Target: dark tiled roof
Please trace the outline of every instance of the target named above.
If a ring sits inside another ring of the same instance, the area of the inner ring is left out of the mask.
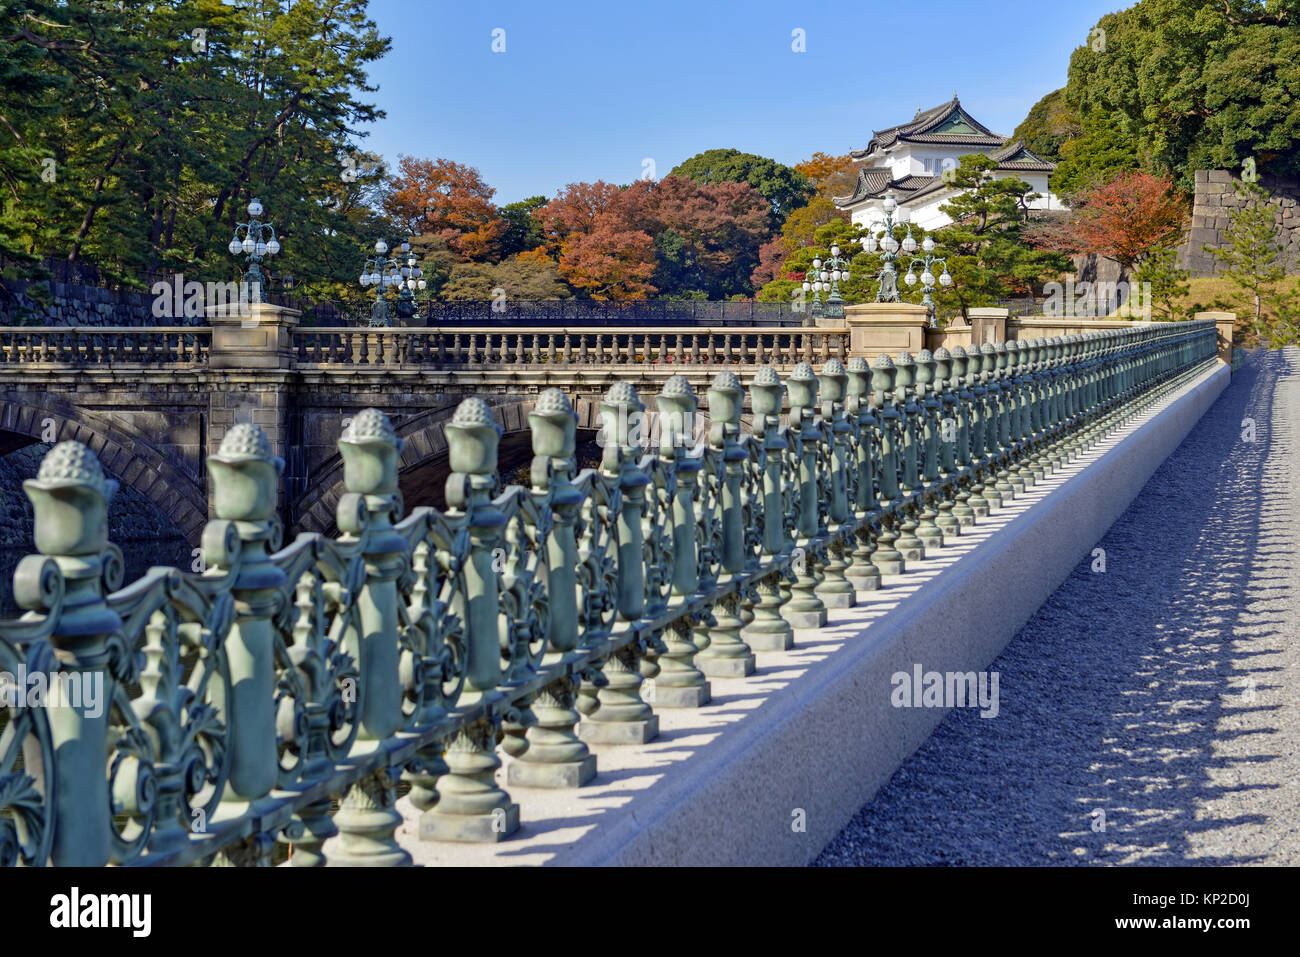
[[[961,107],[959,99],[955,96],[951,101],[920,112],[911,122],[894,126],[882,131],[876,131],[865,149],[850,151],[851,158],[860,159],[878,149],[886,149],[899,140],[919,142],[999,146],[1006,142],[1006,138],[992,132],[972,117]],[[951,133],[933,132],[955,113],[959,114],[963,122],[973,128],[976,132]]]
[[[968,145],[986,148],[995,148],[1003,146],[1006,142],[1005,138],[997,135],[981,136],[970,134],[916,134],[903,137],[906,142],[939,144],[946,145]]]
[[[881,195],[891,183],[891,174],[888,168],[860,168],[854,190],[849,196],[833,198],[837,205],[850,205],[870,196]]]
[[[853,205],[866,199],[881,197],[892,191],[900,202],[907,202],[942,190],[945,185],[941,176],[915,175],[910,174],[897,180],[892,179],[888,168],[860,169],[854,192],[850,196],[834,198],[836,205],[843,207]],[[1052,172],[1056,168],[1054,164],[1039,157],[1031,151],[1020,141],[1014,141],[989,156],[997,162],[996,170],[1012,172]]]
[[[1020,139],[1007,144],[1005,148],[990,155],[992,159],[998,162],[998,169],[1050,172],[1055,170],[1057,165],[1034,154]]]
[[[865,199],[883,196],[888,192],[893,192],[900,201],[905,201],[922,192],[928,192],[935,183],[941,182],[941,177],[924,175],[908,175],[896,180],[892,179],[888,168],[884,168],[860,169],[858,179],[853,193],[845,197],[835,197],[834,202],[841,207],[855,204]]]

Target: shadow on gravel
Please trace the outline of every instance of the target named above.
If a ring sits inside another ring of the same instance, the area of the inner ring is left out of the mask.
[[[1089,554],[990,667],[1000,673],[1001,713],[988,721],[972,709],[955,710],[818,858],[814,865],[1039,865],[1075,863],[1244,864],[1262,861],[1259,853],[1228,850],[1207,856],[1204,846],[1234,848],[1232,827],[1265,823],[1260,815],[1240,811],[1198,820],[1204,804],[1257,788],[1241,783],[1242,765],[1276,760],[1263,736],[1281,717],[1268,690],[1282,681],[1269,657],[1279,631],[1297,628],[1287,609],[1287,569],[1295,560],[1296,543],[1288,536],[1286,463],[1275,452],[1271,412],[1277,383],[1300,363],[1266,351],[1250,362],[1102,540],[1106,571],[1093,573]],[[1224,728],[1253,710],[1252,731]],[[1256,420],[1255,443],[1242,441],[1245,418]],[[1223,832],[1194,853],[1192,839]],[[1255,635],[1274,636],[1268,647],[1251,647]]]

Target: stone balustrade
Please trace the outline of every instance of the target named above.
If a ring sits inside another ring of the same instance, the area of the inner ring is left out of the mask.
[[[14,572],[14,597],[26,613],[0,627],[0,863],[36,865],[269,863],[277,844],[290,846],[292,865],[409,863],[396,839],[398,783],[406,781],[426,841],[506,841],[526,814],[508,788],[578,788],[598,773],[601,750],[654,739],[660,709],[707,704],[711,677],[749,675],[759,654],[792,646],[795,629],[825,625],[828,611],[939,554],[947,542],[1079,455],[1135,412],[1216,362],[1215,322],[1199,321],[878,357],[758,369],[747,384],[753,434],[739,428],[747,394],[733,369],[720,370],[702,398],[709,429],[698,439],[699,398],[685,377],[671,376],[649,403],[621,381],[604,395],[601,466],[575,474],[575,411],[563,391],[543,391],[528,416],[534,454],[528,487],[497,485],[498,424],[482,398],[464,399],[447,428],[450,462],[445,511],[403,508],[396,477],[403,441],[377,409],[355,416],[339,440],[347,492],[338,503],[338,538],[306,533],[285,545],[274,507],[283,464],[258,425],[234,425],[209,460],[213,510],[194,569],[157,568],[123,586],[121,552],[106,537],[105,512],[117,485],[80,443],[58,443],[24,487],[36,513],[35,550]],[[32,677],[65,696],[32,701]],[[505,788],[495,774],[508,757]]]
[[[129,327],[54,326],[50,327],[0,327],[0,364],[59,364],[72,366],[120,364],[203,366],[208,360],[211,343],[211,329],[207,327]]]
[[[576,327],[544,327],[521,329],[494,327],[470,327],[370,329],[308,327],[292,331],[298,367],[341,365],[370,366],[588,365],[649,364],[693,365],[712,364],[772,365],[791,368],[800,361],[825,362],[832,358],[847,360],[847,329],[700,327],[627,327],[590,328]]]

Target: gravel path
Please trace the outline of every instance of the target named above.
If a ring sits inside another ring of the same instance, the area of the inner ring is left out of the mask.
[[[1293,429],[1300,420],[1300,349],[1258,353],[1104,537],[1105,573],[1093,573],[1090,555],[1030,620],[989,670],[1000,672],[1000,715],[981,720],[976,709],[956,709],[822,853],[814,865],[1300,864],[1300,560],[1300,466]],[[1255,442],[1243,441],[1243,419],[1255,420]]]

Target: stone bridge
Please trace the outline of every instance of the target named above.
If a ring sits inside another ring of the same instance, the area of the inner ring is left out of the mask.
[[[441,506],[448,469],[445,425],[462,398],[483,396],[502,429],[499,470],[507,479],[530,460],[527,414],[540,391],[556,386],[571,396],[578,415],[579,465],[593,465],[598,399],[617,379],[653,395],[673,373],[682,373],[701,392],[721,368],[747,371],[767,364],[786,374],[798,363],[928,349],[1131,327],[1133,323],[1082,319],[1008,319],[1007,309],[973,310],[972,326],[927,330],[924,307],[907,304],[852,305],[838,325],[815,327],[519,328],[470,327],[375,329],[298,326],[296,311],[257,303],[245,317],[211,316],[208,327],[0,327],[0,454],[40,441],[78,440],[93,450],[111,475],[142,492],[194,546],[209,518],[207,461],[232,425],[249,422],[263,427],[286,464],[279,502],[280,519],[287,530],[336,532],[335,509],[344,491],[337,442],[352,417],[370,406],[385,411],[404,443],[399,482],[406,507]],[[1219,320],[1221,349],[1231,314],[1202,314]]]
[[[493,376],[574,376],[606,366],[679,366],[644,403],[627,380],[615,381],[600,401],[605,437],[599,469],[577,468],[578,414],[561,388],[546,388],[528,415],[531,464],[525,483],[499,485],[500,410],[470,396],[448,421],[447,509],[405,508],[398,485],[407,445],[380,409],[358,411],[339,439],[347,489],[337,502],[338,535],[282,536],[283,465],[259,415],[289,451],[285,404],[250,409],[251,422],[210,422],[224,437],[208,460],[213,514],[201,531],[202,569],[153,567],[129,584],[105,519],[117,487],[100,463],[152,438],[149,426],[92,433],[100,452],[62,435],[23,489],[35,516],[33,547],[13,573],[13,597],[26,614],[0,626],[0,865],[587,863],[797,863],[810,861],[952,707],[967,707],[977,675],[1080,560],[1227,385],[1213,322],[1130,324],[1127,328],[939,349],[776,369],[801,352],[853,347],[858,328],[781,331],[787,339],[676,340],[677,333],[602,332],[603,364],[578,343],[482,332],[494,364],[464,354],[486,346],[436,331],[413,339],[343,330],[294,334],[291,325],[266,322],[115,337],[33,331],[6,341],[14,361],[69,377],[90,371],[109,387],[138,395],[186,362],[205,371],[212,410],[229,412],[238,383],[290,382],[298,402],[331,365],[381,384],[405,369],[472,392]],[[661,445],[646,451],[618,410],[660,411]],[[931,675],[970,676],[960,702],[931,701]],[[695,447],[685,424],[701,405],[713,419],[705,446]],[[898,675],[915,675],[916,700],[899,703]],[[714,373],[702,397],[691,383],[707,366]]]

